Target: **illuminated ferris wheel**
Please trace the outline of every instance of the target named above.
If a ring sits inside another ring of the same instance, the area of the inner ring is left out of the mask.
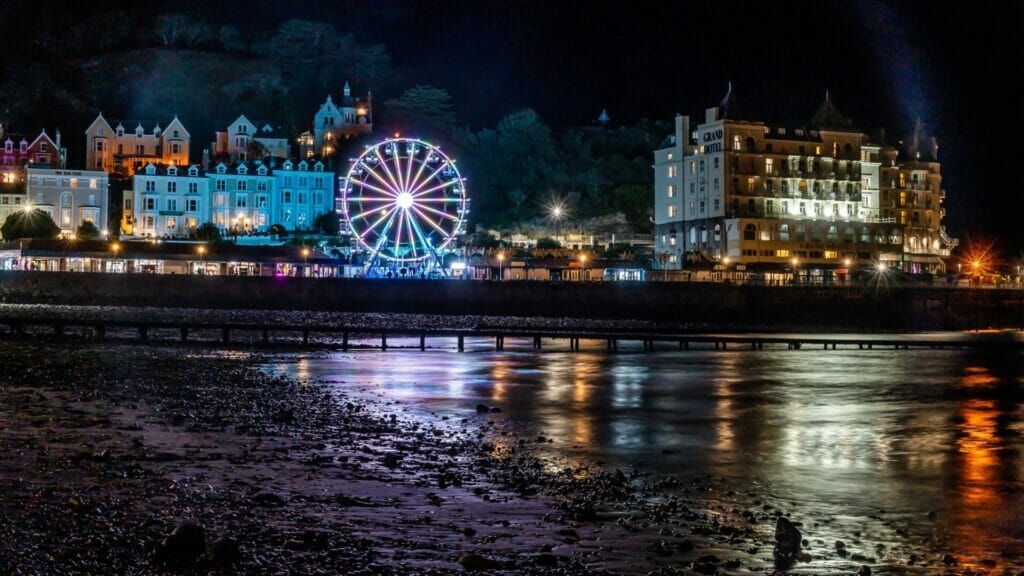
[[[429,260],[438,263],[438,254],[462,233],[469,202],[465,188],[465,182],[452,160],[438,147],[419,139],[393,138],[369,147],[357,158],[353,160],[342,190],[343,202],[342,209],[350,230],[359,246],[370,253],[367,269],[380,259],[403,265]]]

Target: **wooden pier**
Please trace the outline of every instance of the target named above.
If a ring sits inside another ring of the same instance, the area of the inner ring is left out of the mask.
[[[405,345],[407,349],[427,350],[429,340],[455,340],[457,350],[463,353],[469,340],[487,342],[497,351],[506,350],[506,340],[511,349],[540,350],[547,346],[567,351],[596,350],[618,351],[621,343],[638,343],[644,352],[696,349],[761,351],[766,349],[877,350],[944,349],[969,349],[1011,351],[1024,351],[1024,340],[1009,333],[974,335],[966,334],[961,338],[930,338],[894,335],[845,335],[841,336],[749,334],[739,335],[698,334],[667,331],[632,331],[609,329],[505,328],[483,327],[462,329],[384,328],[372,326],[300,324],[272,324],[150,320],[114,320],[0,317],[0,336],[8,338],[37,337],[63,339],[75,337],[98,341],[157,344],[188,343],[281,346],[317,346],[346,350],[357,347],[387,351],[397,338],[411,339],[419,345]],[[312,340],[312,336],[321,336],[320,342]]]

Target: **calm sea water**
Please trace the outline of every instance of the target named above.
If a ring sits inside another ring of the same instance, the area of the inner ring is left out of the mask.
[[[622,348],[615,354],[600,350],[601,344],[583,342],[583,352],[493,352],[482,343],[462,354],[452,351],[361,351],[304,357],[279,366],[297,376],[326,380],[361,393],[396,400],[429,418],[436,414],[467,417],[478,403],[501,406],[504,416],[526,434],[541,434],[556,440],[546,448],[556,458],[600,461],[613,466],[636,466],[656,473],[715,474],[741,490],[766,494],[809,517],[828,519],[832,527],[818,532],[841,538],[854,530],[877,531],[879,542],[924,539],[938,552],[947,549],[976,560],[1020,550],[1024,529],[1024,462],[1023,359],[1020,354],[938,350],[862,350],[666,351],[650,353]]]

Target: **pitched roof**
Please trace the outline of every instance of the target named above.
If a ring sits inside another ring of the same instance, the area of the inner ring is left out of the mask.
[[[831,100],[829,91],[826,90],[824,101],[819,106],[815,114],[810,121],[810,126],[819,129],[840,129],[844,130],[852,128],[852,121],[843,116]]]

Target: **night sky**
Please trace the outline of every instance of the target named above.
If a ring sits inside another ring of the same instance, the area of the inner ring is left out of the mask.
[[[352,31],[361,43],[385,43],[405,84],[428,83],[447,89],[454,97],[459,123],[478,128],[494,124],[504,114],[529,105],[555,128],[589,123],[606,107],[614,123],[631,123],[642,117],[669,120],[676,112],[698,116],[721,99],[730,80],[749,117],[796,128],[807,123],[828,88],[837,107],[867,131],[884,126],[890,135],[906,134],[918,116],[939,140],[951,232],[996,237],[1004,253],[1017,254],[1024,238],[1015,222],[1016,186],[1002,165],[1012,161],[1016,136],[1024,132],[1018,106],[1022,98],[1012,90],[1022,51],[1017,44],[1024,35],[1024,3],[991,7],[962,2],[951,7],[933,2],[886,4],[873,1],[807,2],[628,2],[608,3],[538,1],[457,3],[433,1],[363,0],[336,2],[251,0],[247,2],[181,0],[172,10],[197,13],[212,21],[234,21],[271,31],[289,17],[330,21],[342,32]]]

